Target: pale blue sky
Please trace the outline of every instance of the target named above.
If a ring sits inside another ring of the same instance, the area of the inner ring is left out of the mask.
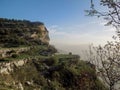
[[[68,25],[72,23],[83,22],[85,21],[84,10],[89,8],[89,0],[0,0],[0,13],[1,11],[0,17],[14,18],[19,19],[21,19],[36,20],[34,21],[38,20],[42,21],[46,24],[48,25],[55,24],[63,25],[64,24],[68,24]]]
[[[65,45],[69,44],[73,44],[77,45],[82,44],[87,44],[91,43],[100,44],[104,43],[108,40],[110,40],[112,35],[113,35],[113,29],[110,27],[104,27],[104,23],[102,19],[103,18],[98,19],[94,17],[89,17],[85,16],[85,14],[84,10],[89,9],[90,5],[90,0],[0,0],[0,17],[7,18],[21,19],[25,19],[33,21],[39,21],[44,22],[50,33],[51,43],[57,45],[65,44]],[[97,1],[99,1],[99,0],[95,0],[96,1],[95,3],[97,4]],[[98,5],[97,8],[99,8]]]

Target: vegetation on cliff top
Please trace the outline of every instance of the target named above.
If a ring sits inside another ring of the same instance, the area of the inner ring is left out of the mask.
[[[0,46],[3,47],[17,47],[23,45],[23,46],[28,45],[40,45],[45,43],[41,42],[40,37],[42,37],[42,32],[38,26],[43,25],[45,25],[41,22],[31,22],[26,20],[22,20],[6,19],[0,18]],[[38,37],[39,38],[34,38],[31,36],[35,33]],[[47,32],[47,29],[46,30]]]

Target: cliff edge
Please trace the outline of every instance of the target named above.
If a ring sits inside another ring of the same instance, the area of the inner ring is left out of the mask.
[[[49,38],[48,31],[42,22],[32,22],[25,20],[20,20],[8,19],[0,18],[0,46],[3,47],[16,47],[26,45],[26,46],[35,45],[49,44],[49,40],[50,40]]]

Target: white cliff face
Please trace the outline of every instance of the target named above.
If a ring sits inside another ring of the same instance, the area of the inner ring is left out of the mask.
[[[18,67],[22,66],[26,64],[28,60],[26,59],[24,60],[20,60],[12,63],[16,66],[17,67]]]
[[[48,44],[50,40],[49,38],[48,31],[44,25],[39,25],[38,27],[41,33],[41,38],[40,36],[41,41]]]
[[[24,90],[22,83],[19,82],[18,85],[18,89],[20,90]]]
[[[22,59],[24,60],[19,60],[8,62],[1,62],[0,65],[0,74],[5,74],[9,75],[14,69],[14,67],[19,67],[23,66],[27,63],[28,59]]]

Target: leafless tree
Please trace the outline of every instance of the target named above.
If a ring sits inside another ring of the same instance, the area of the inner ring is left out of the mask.
[[[120,43],[115,41],[116,42],[109,42],[104,46],[94,47],[93,52],[91,50],[91,55],[92,59],[90,60],[94,60],[91,62],[95,65],[96,65],[97,72],[98,76],[102,79],[103,82],[109,86],[109,90],[115,90],[115,85],[118,84],[119,80],[120,82]]]
[[[94,2],[93,1],[95,0],[89,0],[91,1],[91,5],[90,10],[85,10],[87,14],[87,15],[92,16],[102,17],[106,20],[107,20],[106,26],[107,25],[113,25],[116,29],[117,34],[119,37],[120,39],[120,0],[99,0],[100,6],[105,7],[104,11],[100,10],[102,11],[96,9],[95,6]]]
[[[107,24],[105,25],[111,25],[115,27],[116,29],[117,35],[112,37],[114,40],[110,42],[111,41],[107,42],[104,46],[95,47],[95,48],[91,50],[90,48],[90,56],[91,56],[93,61],[91,62],[96,65],[97,72],[99,76],[100,78],[101,76],[102,81],[109,86],[109,90],[115,90],[115,85],[119,83],[117,82],[120,82],[120,0],[99,0],[100,6],[102,6],[106,8],[106,9],[103,13],[103,11],[96,10],[95,5],[93,1],[94,0],[91,0],[91,5],[90,10],[86,10],[87,14],[87,15],[92,16],[103,17],[106,21],[107,19]]]

